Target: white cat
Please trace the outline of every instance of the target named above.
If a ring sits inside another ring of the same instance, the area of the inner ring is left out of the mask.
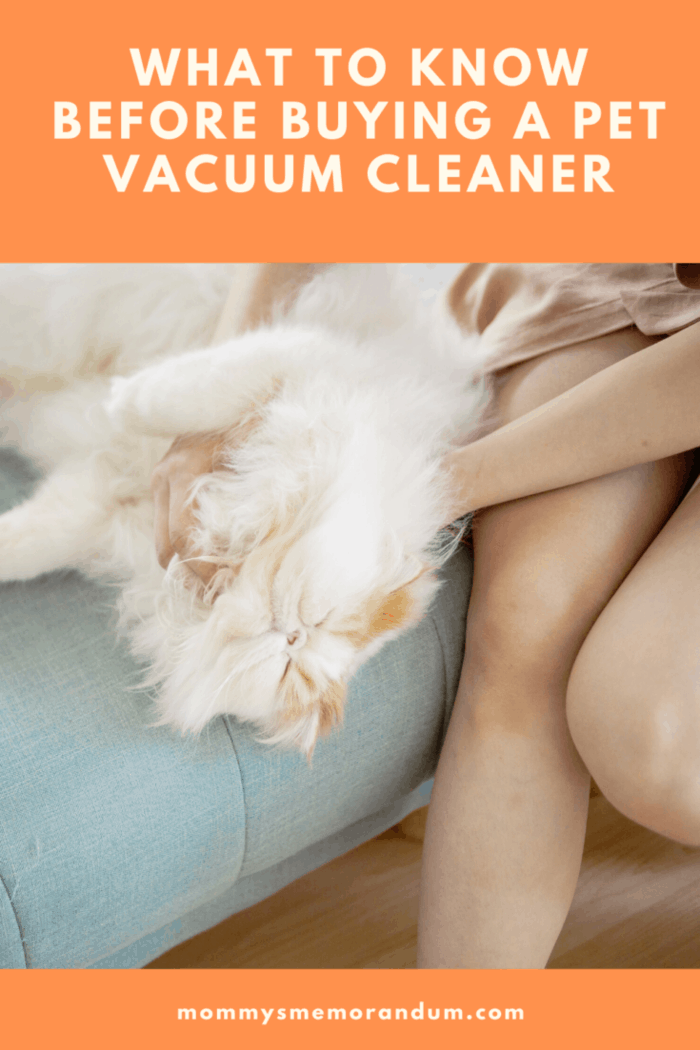
[[[318,736],[341,720],[347,679],[385,641],[421,617],[437,587],[434,569],[446,552],[435,536],[446,517],[446,493],[438,462],[450,442],[473,426],[481,396],[469,363],[469,346],[445,308],[431,308],[388,266],[333,266],[309,282],[275,322],[205,350],[218,320],[235,268],[228,266],[12,267],[0,275],[0,370],[6,397],[1,409],[6,438],[51,471],[30,500],[0,516],[0,580],[25,579],[66,566],[125,580],[119,604],[135,653],[151,662],[150,684],[157,685],[161,721],[195,733],[221,712],[257,725],[270,742],[293,743],[310,754]],[[220,567],[208,588],[192,586],[193,574],[174,556],[166,572],[156,563],[150,473],[177,435],[214,432],[225,434],[224,465],[196,483],[197,547]]]

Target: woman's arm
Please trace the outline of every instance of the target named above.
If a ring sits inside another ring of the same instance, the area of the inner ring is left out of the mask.
[[[646,348],[605,369],[565,393],[472,444],[451,452],[444,460],[454,485],[454,499],[450,521],[469,511],[580,482],[700,446],[700,322]]]

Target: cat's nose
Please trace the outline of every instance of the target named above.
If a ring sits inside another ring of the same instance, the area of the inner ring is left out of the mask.
[[[296,650],[303,647],[307,640],[307,635],[306,631],[303,627],[287,634],[287,649]]]

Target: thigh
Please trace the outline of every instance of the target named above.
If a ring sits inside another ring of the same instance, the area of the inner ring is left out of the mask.
[[[629,816],[659,832],[695,845],[700,844],[700,485],[689,494],[606,607],[584,643],[572,672],[568,700],[569,721],[574,739],[591,771],[610,800]]]
[[[474,529],[475,575],[467,629],[467,655],[476,673],[508,674],[545,676],[561,695],[580,644],[611,596],[672,513],[686,483],[688,468],[685,457],[674,457],[659,463],[647,464],[591,481],[490,508],[477,515]],[[551,353],[509,370],[496,382],[495,409],[499,424],[508,422],[651,342],[633,328],[588,343]]]

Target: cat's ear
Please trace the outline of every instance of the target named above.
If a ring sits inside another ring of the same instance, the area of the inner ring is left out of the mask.
[[[278,316],[282,316],[294,301],[299,291],[303,287],[324,268],[324,264],[278,263],[236,264],[231,289],[214,336],[213,346],[243,333],[269,323]]]

